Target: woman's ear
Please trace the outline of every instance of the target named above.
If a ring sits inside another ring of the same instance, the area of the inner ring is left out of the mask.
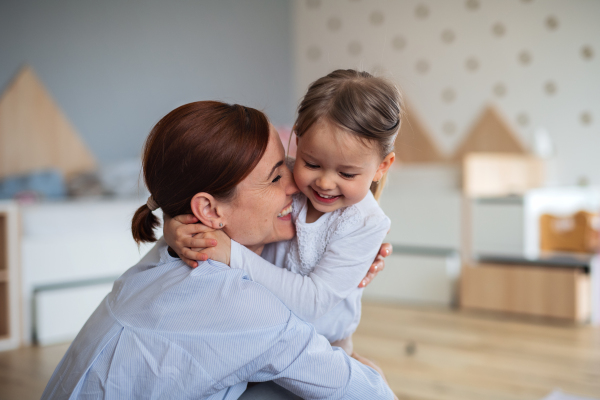
[[[215,229],[221,229],[224,225],[223,214],[220,202],[216,200],[213,196],[207,193],[202,192],[196,194],[191,201],[191,208],[192,212],[198,219],[201,223],[208,227]]]
[[[378,182],[389,169],[395,160],[395,154],[394,152],[390,152],[379,165],[375,175],[373,179],[374,182]]]

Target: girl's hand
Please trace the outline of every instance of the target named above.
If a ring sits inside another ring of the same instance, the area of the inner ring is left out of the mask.
[[[222,230],[212,230],[209,232],[196,234],[193,241],[200,240],[214,240],[216,244],[215,246],[206,248],[191,248],[191,254],[195,254],[195,257],[200,257],[204,259],[210,259],[228,265],[230,264],[231,248],[231,240],[227,234]],[[202,239],[195,239],[200,237]]]
[[[360,283],[358,287],[363,288],[367,286],[378,273],[384,269],[385,265],[384,258],[388,256],[392,253],[392,245],[388,243],[383,243],[381,247],[379,252],[365,277]]]
[[[167,243],[188,266],[194,268],[198,265],[196,261],[206,261],[210,255],[198,251],[218,245],[215,236],[205,237],[199,234],[212,232],[214,230],[198,223],[198,219],[189,213],[171,218],[164,215],[163,235]]]

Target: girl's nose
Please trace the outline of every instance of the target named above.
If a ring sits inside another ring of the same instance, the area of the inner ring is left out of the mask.
[[[288,170],[284,177],[283,177],[285,185],[284,186],[286,195],[290,196],[295,194],[299,192],[299,190],[297,186],[294,181],[292,173]]]
[[[331,179],[326,175],[322,175],[315,182],[318,187],[324,190],[330,190],[335,189],[335,184],[333,180]]]

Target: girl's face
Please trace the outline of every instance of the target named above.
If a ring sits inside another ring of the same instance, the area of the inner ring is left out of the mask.
[[[321,119],[314,124],[297,140],[298,146],[294,174],[294,178],[297,186],[308,198],[316,210],[322,213],[328,212],[360,202],[367,194],[373,181],[378,181],[389,168],[394,160],[394,156],[392,152],[382,161],[375,143],[360,140],[357,136],[338,127],[325,119]]]

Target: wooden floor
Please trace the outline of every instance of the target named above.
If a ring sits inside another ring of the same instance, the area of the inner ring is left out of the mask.
[[[359,328],[354,337],[355,349],[359,354],[374,360],[383,368],[391,386],[400,399],[439,400],[539,400],[557,388],[568,393],[600,399],[600,328],[548,322],[535,322],[471,313],[367,303],[363,305],[363,317]],[[27,348],[0,353],[0,399],[39,399],[47,381],[69,344],[65,344],[40,348]]]

